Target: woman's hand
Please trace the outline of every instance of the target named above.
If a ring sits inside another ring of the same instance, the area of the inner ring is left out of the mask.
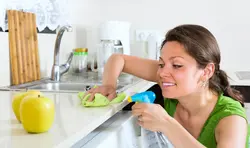
[[[171,118],[168,114],[163,107],[158,104],[141,103],[137,103],[132,106],[132,113],[133,115],[138,117],[138,124],[144,128],[149,130],[152,131],[157,131],[161,132],[165,128],[165,123]]]
[[[107,97],[110,101],[114,99],[115,98],[117,94],[116,93],[116,89],[114,87],[107,85],[102,85],[95,88],[93,88],[86,92],[84,96],[83,95],[83,99],[87,94],[91,94],[91,95],[88,100],[89,102],[90,100],[90,102],[94,100],[94,95],[97,93],[99,93]]]

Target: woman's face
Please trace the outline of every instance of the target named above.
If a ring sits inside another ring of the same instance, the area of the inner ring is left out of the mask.
[[[195,59],[188,55],[185,51],[184,46],[179,43],[175,41],[170,41],[172,42],[167,42],[163,47],[161,52],[161,56],[159,60],[159,67],[158,72],[157,72],[160,79],[159,80],[159,84],[162,90],[163,96],[166,98],[179,98],[190,94],[199,91],[200,88],[201,76],[204,70],[198,69],[196,60]]]

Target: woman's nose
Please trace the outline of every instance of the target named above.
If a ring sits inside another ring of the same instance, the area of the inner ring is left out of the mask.
[[[166,66],[164,67],[159,69],[159,73],[160,77],[167,77],[171,75],[170,72],[171,74],[171,70],[167,67]]]

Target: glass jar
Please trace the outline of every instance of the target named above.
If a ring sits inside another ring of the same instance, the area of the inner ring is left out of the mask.
[[[71,72],[76,73],[86,72],[87,70],[87,65],[88,49],[86,48],[77,48],[73,50],[73,55],[74,53],[71,67]]]

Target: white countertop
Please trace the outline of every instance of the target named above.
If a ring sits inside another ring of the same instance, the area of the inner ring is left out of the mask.
[[[99,126],[118,112],[125,106],[129,103],[126,100],[122,103],[111,105],[106,107],[92,108],[86,108],[80,105],[80,101],[78,98],[76,93],[43,93],[54,101],[56,109],[56,114],[54,123],[52,127],[48,132],[39,134],[29,134],[23,129],[22,124],[18,122],[14,115],[11,107],[12,97],[15,92],[7,91],[0,91],[0,147],[3,148],[7,147],[16,148],[28,148],[41,147],[45,148],[58,147],[70,147],[90,133]],[[149,82],[145,81],[140,81],[140,82],[132,86],[126,90],[125,89],[125,93],[130,94],[134,92],[139,92],[144,91],[153,85],[154,83]]]

